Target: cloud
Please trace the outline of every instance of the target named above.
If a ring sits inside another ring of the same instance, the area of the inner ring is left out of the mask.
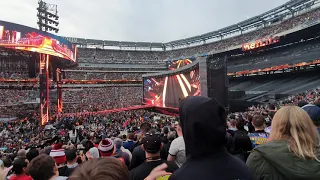
[[[127,41],[166,42],[197,35],[216,30],[236,23],[269,10],[286,2],[288,0],[271,0],[267,1],[259,0],[248,0],[244,1],[234,0],[224,0],[226,1],[215,0],[120,0],[47,0],[48,3],[57,4],[60,18],[60,30],[59,35],[92,39]],[[36,9],[38,5],[38,0],[10,0],[1,2],[0,13],[1,20],[9,21],[37,28],[37,24]]]

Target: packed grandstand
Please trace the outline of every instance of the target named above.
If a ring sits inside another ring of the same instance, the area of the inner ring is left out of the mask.
[[[313,121],[319,126],[320,114],[320,96],[320,9],[318,0],[292,0],[287,3],[262,14],[231,26],[201,35],[167,43],[127,42],[87,39],[71,37],[63,37],[78,46],[77,63],[62,67],[62,89],[63,111],[58,113],[56,78],[51,74],[50,95],[50,121],[44,126],[40,126],[39,101],[40,88],[38,67],[40,63],[30,61],[30,56],[23,53],[13,56],[11,50],[0,48],[0,145],[2,153],[2,164],[8,176],[19,176],[18,172],[10,169],[12,164],[14,169],[19,166],[14,164],[20,156],[25,156],[31,163],[27,174],[34,179],[41,173],[36,163],[42,164],[41,159],[48,158],[45,154],[52,156],[58,166],[60,176],[70,176],[70,179],[95,179],[93,173],[86,175],[84,168],[89,168],[84,161],[91,161],[100,156],[113,156],[121,159],[130,171],[118,179],[144,179],[136,168],[144,162],[144,153],[142,160],[138,151],[142,150],[140,144],[148,145],[146,141],[141,140],[143,136],[150,137],[160,131],[163,150],[154,156],[150,155],[151,160],[167,159],[176,163],[172,165],[168,164],[171,174],[187,161],[185,156],[178,154],[179,150],[185,152],[185,147],[170,147],[178,136],[182,136],[180,131],[202,133],[179,122],[179,118],[198,118],[187,113],[180,106],[181,113],[175,108],[156,107],[156,101],[160,98],[156,86],[145,84],[162,84],[161,74],[185,66],[192,66],[192,62],[197,62],[210,56],[212,62],[223,59],[227,68],[229,95],[229,111],[227,115],[227,143],[222,145],[232,154],[244,161],[249,157],[247,164],[259,179],[320,179],[319,174],[314,172],[304,175],[284,169],[279,169],[275,175],[265,178],[256,168],[256,163],[249,154],[253,147],[259,145],[256,135],[265,142],[270,132],[270,128],[262,129],[270,125],[274,117],[283,118],[275,115],[277,111],[284,113],[281,109],[289,105],[304,107],[310,116],[303,120]],[[184,84],[192,94],[200,93],[198,86],[202,74],[192,69],[177,75],[179,85]],[[311,166],[319,171],[319,164],[314,165],[312,160],[319,162],[319,155],[301,156],[302,152],[293,152],[303,160],[307,159]],[[239,164],[234,170],[235,176],[228,176],[234,179],[255,179],[244,170],[240,176],[237,169],[246,168]],[[61,161],[52,153],[65,148],[66,159]],[[201,101],[186,98],[191,110],[195,110],[191,104],[202,106]],[[202,134],[205,141],[210,141],[220,135],[212,135]],[[205,153],[210,153],[202,148],[216,148],[194,142]],[[155,98],[145,103],[146,90]],[[249,148],[245,143],[239,136],[249,136]],[[189,155],[195,152],[186,141],[183,146],[189,147]],[[84,163],[72,176],[71,172],[78,164]],[[206,99],[212,108],[216,107],[218,103]],[[198,108],[199,116],[209,121],[209,116],[204,116]],[[113,147],[116,149],[112,155],[108,153]],[[238,162],[228,157],[224,161]],[[180,179],[174,173],[170,179]],[[272,161],[276,170],[279,162]],[[82,153],[73,156],[77,149]],[[144,149],[150,154],[154,154],[150,149]],[[300,133],[304,127],[296,127]],[[99,164],[90,168],[99,169]],[[205,133],[212,132],[204,127]],[[307,111],[312,105],[315,109]],[[188,136],[189,142],[195,140]],[[208,111],[217,111],[209,107]],[[120,163],[118,171],[123,167]],[[151,135],[147,133],[151,128]],[[310,134],[310,139],[315,138]],[[213,126],[210,122],[207,126]],[[240,135],[240,131],[246,132]],[[221,179],[226,176],[220,175]],[[211,179],[204,177],[200,179]],[[108,149],[109,144],[112,148]]]

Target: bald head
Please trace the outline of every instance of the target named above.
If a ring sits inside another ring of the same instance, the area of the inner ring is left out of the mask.
[[[17,154],[17,156],[26,157],[27,152],[25,151],[27,150],[21,149],[20,149]]]

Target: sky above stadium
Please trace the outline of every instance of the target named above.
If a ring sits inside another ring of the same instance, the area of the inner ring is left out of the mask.
[[[46,0],[47,3],[57,4],[60,18],[60,31],[58,35],[83,38],[124,41],[129,41],[166,42],[198,35],[219,29],[241,21],[269,10],[284,3],[289,0],[247,0],[243,1],[237,0],[143,0]],[[0,20],[12,22],[37,28],[37,12],[38,0],[3,0],[0,6]]]

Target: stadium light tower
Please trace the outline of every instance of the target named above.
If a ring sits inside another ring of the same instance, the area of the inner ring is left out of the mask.
[[[59,31],[59,27],[58,29],[59,23],[59,18],[58,14],[57,5],[51,4],[49,4],[41,0],[39,0],[38,3],[37,13],[38,21],[37,23],[39,27],[39,30],[47,32],[53,32],[58,33]]]

